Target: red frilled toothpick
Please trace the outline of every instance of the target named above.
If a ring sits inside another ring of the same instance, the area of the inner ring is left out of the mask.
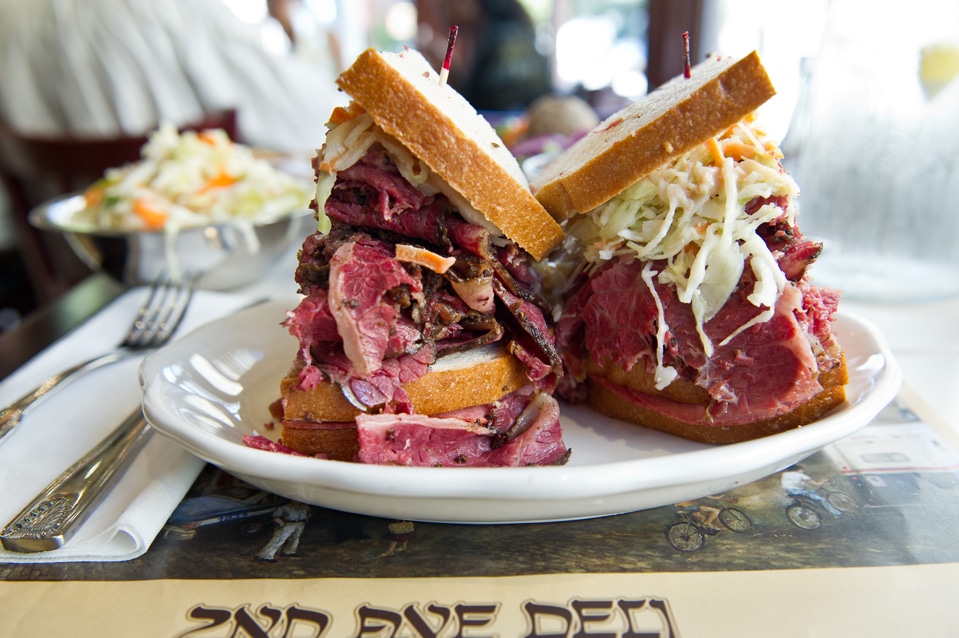
[[[684,51],[684,78],[688,79],[691,78],[690,42],[689,32],[685,31],[682,36],[683,37]]]
[[[440,85],[446,85],[449,74],[451,59],[456,37],[458,32],[458,26],[454,25],[449,28],[449,31],[447,49],[443,65],[440,73],[439,80]]]

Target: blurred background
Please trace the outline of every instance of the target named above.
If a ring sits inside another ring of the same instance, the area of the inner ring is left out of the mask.
[[[927,102],[952,81],[959,67],[949,53],[958,26],[947,0],[928,8],[888,1],[822,0],[187,0],[149,4],[144,0],[0,0],[0,125],[17,134],[79,137],[144,134],[165,119],[184,126],[200,120],[213,110],[235,109],[237,140],[262,149],[305,156],[322,143],[324,124],[332,106],[343,101],[332,80],[365,47],[396,51],[405,46],[421,50],[438,67],[445,52],[449,24],[460,28],[449,81],[498,126],[507,143],[518,143],[535,132],[569,137],[683,71],[683,31],[691,32],[690,51],[694,64],[710,53],[737,55],[758,49],[779,93],[761,109],[767,130],[797,157],[816,139],[816,96],[833,94],[835,85],[861,71],[862,59],[834,61],[832,86],[818,86],[814,72],[825,34],[833,34],[824,50],[866,34],[880,41],[912,76],[908,89]],[[0,192],[0,331],[10,327],[33,308],[59,294],[60,290],[39,291],[24,263],[25,242],[8,197]],[[533,108],[543,96],[575,101],[575,108],[547,109],[551,119],[537,130]],[[946,47],[922,79],[919,75],[921,53],[945,41]],[[904,15],[927,16],[909,26],[908,50],[898,32]],[[951,103],[939,110],[959,118]],[[946,173],[944,182],[955,185],[955,171]],[[883,83],[882,73],[866,81]],[[855,103],[858,97],[844,93],[844,99]]]

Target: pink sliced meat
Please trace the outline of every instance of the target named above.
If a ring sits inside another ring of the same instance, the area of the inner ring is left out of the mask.
[[[558,405],[552,397],[543,393],[521,397],[519,405],[527,406],[510,422],[485,424],[467,417],[476,414],[475,409],[438,417],[410,414],[361,415],[357,417],[359,460],[366,463],[430,467],[507,467],[554,464],[563,461],[569,455],[561,436]],[[505,435],[520,419],[524,420],[522,431],[512,436]]]
[[[256,449],[273,452],[287,454],[294,456],[307,456],[261,435],[245,435],[241,438],[245,446]]]
[[[690,305],[679,302],[674,287],[655,283],[656,294],[662,306],[667,330],[663,363],[672,366],[683,378],[704,388],[711,394],[710,418],[757,420],[788,412],[822,390],[815,376],[818,366],[809,335],[830,336],[828,325],[837,305],[835,294],[815,289],[803,280],[799,285],[788,283],[771,320],[754,324],[724,344],[725,339],[765,310],[752,305],[747,298],[753,286],[751,269],[746,268],[740,285],[717,315],[703,327],[714,347],[711,357],[706,355]],[[585,357],[590,356],[599,366],[609,359],[626,370],[638,364],[652,371],[656,361],[658,311],[652,294],[641,276],[644,264],[638,260],[621,260],[610,264],[590,279],[572,298],[557,326],[558,341],[570,370],[580,380],[585,373]],[[563,386],[563,396],[576,398],[576,387]]]
[[[385,297],[389,291],[402,285],[408,286],[414,294],[423,292],[420,281],[410,275],[385,244],[371,240],[346,243],[336,250],[330,262],[329,305],[343,343],[344,350],[360,376],[367,376],[380,368],[396,323],[398,312],[393,303]]]
[[[347,169],[338,172],[338,188],[345,189],[356,183],[362,184],[376,193],[376,202],[371,206],[367,201],[365,208],[376,212],[384,221],[389,222],[394,214],[410,209],[421,209],[431,199],[403,178],[385,151],[373,151],[368,153],[355,164]]]
[[[312,358],[309,352],[310,345],[319,342],[340,342],[336,321],[331,312],[326,296],[306,296],[294,310],[288,312],[287,317],[283,324],[293,336],[297,338],[301,346],[301,355],[308,360]]]
[[[325,208],[333,223],[329,233],[308,236],[300,252],[295,280],[306,297],[286,322],[287,327],[300,343],[300,384],[307,391],[321,382],[338,383],[347,399],[365,414],[358,417],[359,440],[368,442],[365,461],[428,465],[522,465],[559,462],[566,459],[555,400],[530,388],[487,406],[475,407],[461,413],[429,417],[410,414],[413,408],[402,386],[425,375],[439,353],[453,352],[508,338],[510,350],[525,366],[537,390],[552,390],[563,369],[538,295],[539,285],[529,255],[513,244],[494,246],[488,229],[466,222],[443,194],[426,195],[405,181],[382,148],[374,147],[357,165],[340,172]],[[456,262],[444,275],[395,260],[393,245],[407,242],[455,257]],[[417,452],[412,456],[394,443],[399,439]]]

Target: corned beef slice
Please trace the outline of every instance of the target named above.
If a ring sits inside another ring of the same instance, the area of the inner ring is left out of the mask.
[[[384,150],[373,148],[355,165],[338,173],[335,186],[326,204],[325,211],[329,217],[349,226],[374,228],[395,233],[404,237],[418,239],[443,248],[454,246],[477,256],[486,257],[490,236],[487,230],[462,219],[444,194],[426,195],[406,181]]]
[[[823,348],[828,351],[836,346],[835,338],[831,331],[830,327],[833,317],[837,310],[840,297],[840,293],[837,289],[814,286],[804,279],[799,284],[803,297],[801,314],[797,312],[797,319],[806,327],[806,331],[818,338]]]
[[[487,406],[485,410],[470,408],[453,413],[431,417],[420,415],[362,415],[356,418],[359,444],[359,461],[366,463],[437,467],[508,466],[544,465],[562,462],[569,453],[562,441],[559,419],[559,407],[555,400],[545,393],[521,391],[504,398],[501,407]],[[518,424],[517,432],[509,432]]]
[[[548,329],[544,315],[538,306],[513,294],[499,280],[495,280],[493,286],[496,295],[504,304],[521,329],[516,331],[514,340],[510,344],[510,351],[527,366],[529,378],[541,389],[550,392],[554,389],[562,371],[562,362],[555,347],[553,338]]]
[[[788,279],[797,283],[803,278],[808,268],[821,255],[822,245],[806,239],[795,225],[789,225],[784,213],[780,218],[757,227],[757,233],[765,242],[770,251],[776,256],[781,269]],[[787,197],[777,197],[773,198],[756,198],[745,205],[745,211],[750,214],[766,204],[772,204],[785,211],[789,203]]]
[[[392,301],[387,299],[388,292],[401,286],[407,286],[413,297],[422,298],[422,283],[407,271],[393,256],[391,248],[384,243],[373,240],[362,240],[343,244],[335,253],[330,263],[329,304],[347,355],[359,374],[366,377],[380,368],[391,337],[395,333],[399,313]],[[412,348],[420,334],[414,333],[408,335],[412,341],[400,349]]]
[[[308,390],[324,378],[340,383],[349,401],[362,410],[385,405],[386,411],[407,411],[410,406],[401,385],[422,376],[439,354],[492,343],[508,332],[514,354],[528,365],[529,375],[543,389],[551,389],[563,369],[541,308],[530,300],[538,300],[536,281],[527,255],[511,244],[494,248],[487,229],[465,222],[442,194],[426,195],[405,181],[383,150],[375,147],[354,166],[339,173],[325,210],[334,222],[328,235],[313,234],[304,241],[295,278],[306,297],[284,324],[301,343],[300,355],[305,364],[300,371],[301,386]],[[393,243],[426,242],[457,259],[446,277],[394,259]],[[331,320],[337,331],[331,335]]]
[[[771,320],[751,326],[724,345],[720,345],[731,333],[763,311],[746,300],[753,287],[751,268],[746,268],[739,286],[718,314],[704,326],[715,348],[711,358],[705,354],[690,306],[679,302],[674,286],[655,284],[655,290],[663,306],[667,331],[664,364],[673,366],[682,377],[708,390],[712,399],[707,412],[702,406],[684,406],[666,399],[644,395],[616,386],[616,391],[634,401],[689,423],[733,424],[767,418],[788,412],[822,390],[816,378],[817,362],[807,332],[820,338],[827,349],[832,337],[828,328],[838,300],[836,292],[816,288],[803,279],[797,284],[788,284]],[[643,262],[625,259],[609,263],[574,293],[557,325],[557,339],[566,356],[567,367],[572,376],[581,379],[585,376],[585,357],[590,356],[601,366],[607,359],[626,369],[638,364],[654,370],[658,312],[652,295],[641,277]],[[564,396],[573,397],[576,388],[562,387]]]
[[[288,313],[288,317],[284,324],[292,335],[297,338],[301,346],[300,355],[307,361],[311,360],[310,346],[315,343],[322,342],[339,343],[341,339],[338,334],[336,322],[330,310],[326,295],[312,295],[304,298],[294,311]]]
[[[443,194],[426,195],[406,181],[384,151],[372,149],[352,167],[337,173],[336,183],[324,210],[333,219],[351,226],[377,228],[442,246],[448,246],[449,224],[457,225],[455,232],[470,243],[478,243],[486,233],[484,229],[461,222],[457,223],[449,220],[455,214],[455,210]]]
[[[362,190],[368,189],[376,198],[376,204],[372,206],[366,201],[359,202],[364,208],[378,213],[388,222],[394,214],[411,208],[416,209],[420,208],[431,199],[403,178],[385,150],[379,149],[371,150],[351,167],[338,172],[338,191],[346,193],[355,188]]]
[[[436,358],[434,345],[430,343],[425,345],[414,353],[384,360],[382,366],[374,373],[365,377],[350,376],[341,380],[333,379],[340,382],[344,392],[355,406],[368,408],[383,406],[389,411],[408,412],[412,410],[408,396],[402,385],[413,381],[423,376]]]
[[[626,369],[631,369],[644,356],[647,363],[655,363],[657,320],[657,309],[653,297],[647,292],[642,294],[646,286],[641,277],[643,266],[638,260],[622,261],[608,267],[591,280],[591,295],[583,302],[580,316],[582,324],[586,327],[585,346],[597,362],[608,359]],[[676,296],[670,295],[665,299],[660,295],[664,305],[668,307]],[[668,322],[671,332],[681,327]],[[624,294],[624,291],[635,291],[640,294]]]
[[[697,383],[708,390],[714,402],[709,409],[711,420],[719,421],[725,413],[748,415],[753,421],[769,418],[791,411],[823,389],[817,379],[817,363],[809,343],[794,314],[801,309],[802,294],[794,285],[788,285],[777,304],[774,316],[767,322],[754,325],[723,346],[718,343],[742,324],[741,319],[750,315],[744,311],[749,302],[737,297],[731,298],[730,313],[722,312],[707,325],[707,334],[711,335],[716,345],[714,355],[700,368]],[[713,327],[715,322],[724,318],[725,322]]]
[[[261,435],[244,435],[242,439],[245,446],[272,452],[288,454],[295,456],[307,456]]]
[[[423,375],[435,358],[435,348],[425,346],[420,329],[409,316],[402,314],[393,294],[401,289],[404,296],[422,303],[422,282],[394,258],[390,245],[360,233],[346,234],[339,232],[325,236],[313,235],[305,240],[296,278],[307,295],[289,316],[284,324],[300,343],[300,356],[305,364],[299,374],[302,388],[311,389],[325,377],[346,385],[356,384],[347,395],[354,404],[363,409],[389,402],[398,403],[398,409],[408,409],[408,398],[400,385]]]

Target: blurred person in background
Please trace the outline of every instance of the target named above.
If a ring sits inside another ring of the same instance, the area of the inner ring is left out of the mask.
[[[341,45],[337,36],[318,19],[317,9],[308,4],[306,0],[266,0],[268,14],[281,27],[291,53],[303,59],[306,63],[317,67],[334,77],[345,68],[341,53]],[[335,14],[335,5],[327,7],[327,12]]]
[[[449,26],[457,25],[459,30],[451,64],[449,82],[478,110],[487,111],[523,110],[537,98],[552,92],[551,73],[547,57],[537,50],[535,29],[528,13],[518,0],[460,0],[453,2],[438,0],[419,0],[418,5],[424,40],[421,47],[437,69],[441,67],[445,54]]]
[[[228,109],[237,110],[239,141],[258,147],[287,152],[313,151],[325,138],[325,124],[333,107],[343,101],[335,88],[333,67],[308,63],[296,56],[271,54],[264,48],[257,25],[244,23],[220,0],[29,0],[0,0],[0,118],[21,133],[44,135],[109,136],[118,134],[139,135],[151,130],[164,120],[180,125],[203,121],[205,114]]]

